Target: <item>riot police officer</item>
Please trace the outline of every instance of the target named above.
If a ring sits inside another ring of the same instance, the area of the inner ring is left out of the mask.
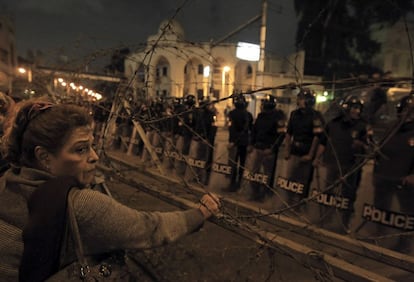
[[[161,114],[162,121],[160,122],[161,126],[161,131],[165,137],[170,138],[173,136],[174,124],[174,117],[173,119],[174,111],[174,106],[170,103],[164,103],[163,108],[163,110]]]
[[[183,107],[177,107],[181,112],[176,116],[177,120],[176,128],[177,136],[175,147],[177,152],[176,161],[174,162],[174,166],[177,174],[181,175],[185,174],[187,164],[184,156],[188,156],[192,139],[195,132],[195,116],[194,111],[196,99],[195,101],[195,95],[189,94],[184,97],[183,102]]]
[[[185,111],[183,113],[179,118],[180,135],[184,138],[184,144],[182,152],[182,154],[187,155],[189,151],[191,141],[195,131],[195,118],[193,109],[195,108],[195,102],[196,104],[195,96],[191,94],[189,94],[184,97],[183,103],[185,107]]]
[[[413,91],[411,94],[402,98],[397,106],[398,124],[388,136],[380,147],[380,154],[376,157],[373,176],[374,196],[374,204],[375,208],[386,214],[388,219],[392,213],[395,218],[402,215],[402,220],[408,221],[414,219],[414,210],[413,206],[414,192],[414,95]],[[409,253],[412,248],[412,236],[403,236],[398,236],[399,240],[397,250],[404,252]],[[395,196],[399,205],[399,209],[398,213],[390,211],[392,201]],[[414,228],[408,224],[403,224],[402,231],[406,231],[412,232]],[[384,234],[383,228],[378,227],[377,231],[379,235]],[[401,228],[395,222],[393,227]]]
[[[210,145],[214,145],[215,130],[216,128],[215,124],[216,118],[216,114],[214,110],[213,102],[207,97],[200,100],[199,102],[199,106],[194,112],[194,126],[195,132],[197,135],[193,138],[199,139],[203,139],[207,141]]]
[[[154,122],[153,122],[152,126],[158,133],[163,130],[163,126],[162,122],[156,120],[162,118],[165,108],[165,103],[163,98],[159,97],[157,97],[151,104],[150,109],[151,119],[156,121]]]
[[[195,142],[197,142],[196,147],[196,159],[205,162],[205,166],[203,170],[197,169],[192,169],[197,173],[198,177],[198,181],[202,182],[206,186],[208,183],[209,177],[211,169],[211,164],[212,160],[214,143],[217,130],[216,121],[216,112],[213,101],[211,101],[209,97],[203,97],[199,102],[199,107],[195,110],[194,115],[195,124],[193,140]]]
[[[340,116],[333,119],[326,125],[324,134],[321,136],[314,162],[312,163],[317,167],[322,163],[326,169],[326,180],[321,182],[327,185],[321,192],[328,197],[335,197],[337,203],[330,208],[337,208],[338,202],[345,203],[339,208],[342,215],[342,227],[338,232],[349,232],[349,226],[357,191],[361,169],[359,166],[363,159],[363,155],[367,148],[370,132],[370,127],[366,121],[361,118],[363,107],[363,101],[356,96],[352,95],[345,98],[340,104],[342,108],[343,112]],[[348,176],[339,183],[336,180],[343,178],[344,174]],[[336,187],[331,186],[337,183]]]
[[[185,110],[185,106],[183,101],[184,99],[179,97],[175,97],[173,101],[172,110],[173,115],[172,122],[172,131],[174,138],[177,138],[178,136],[181,132],[181,126],[182,126],[180,121],[181,119],[180,114],[184,112]]]
[[[248,149],[249,153],[249,166],[247,166],[242,177],[249,179],[251,182],[252,191],[251,200],[257,201],[261,201],[265,200],[266,195],[271,195],[272,193],[271,189],[273,184],[275,169],[279,147],[281,145],[286,128],[286,116],[284,112],[276,108],[277,99],[271,95],[266,95],[262,102],[262,109],[253,125],[250,144]],[[261,177],[260,174],[261,170],[263,172]]]
[[[243,94],[239,94],[233,98],[233,103],[235,108],[228,113],[228,118],[229,142],[228,146],[229,150],[229,164],[232,168],[232,172],[230,186],[227,190],[230,192],[234,192],[239,189],[244,169],[247,153],[247,147],[249,144],[249,137],[253,124],[253,116],[247,109],[248,104]]]
[[[298,183],[305,188],[300,190],[302,194],[294,193],[288,193],[288,204],[295,204],[305,197],[307,197],[309,187],[313,172],[312,160],[316,151],[319,136],[323,130],[323,118],[321,113],[314,109],[316,99],[314,93],[309,89],[301,89],[297,96],[297,109],[292,111],[288,122],[287,131],[285,139],[285,160],[287,160],[287,173],[286,178],[291,182]],[[298,206],[298,211],[302,208]]]

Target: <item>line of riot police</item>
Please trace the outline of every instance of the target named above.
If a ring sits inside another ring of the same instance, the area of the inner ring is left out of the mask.
[[[372,189],[369,193],[372,201],[366,200],[361,221],[375,223],[379,231],[385,227],[398,228],[402,226],[403,231],[413,231],[414,211],[408,201],[414,197],[414,160],[413,98],[412,94],[401,100],[398,108],[399,122],[382,142],[374,142],[372,126],[363,118],[364,102],[357,95],[350,95],[340,101],[338,114],[326,121],[321,113],[315,109],[315,94],[307,89],[301,89],[297,95],[297,108],[288,115],[277,107],[277,97],[266,95],[262,100],[261,111],[255,119],[248,111],[248,103],[244,94],[233,96],[233,109],[227,113],[228,141],[226,159],[220,158],[219,143],[215,144],[217,128],[215,121],[216,111],[213,103],[207,99],[200,100],[197,107],[195,95],[190,95],[167,102],[157,101],[150,105],[144,103],[136,112],[136,118],[145,128],[147,137],[162,161],[163,166],[188,181],[208,185],[218,175],[225,176],[220,184],[227,183],[222,190],[245,195],[247,199],[260,202],[271,200],[295,215],[304,215],[314,223],[340,233],[348,233],[359,228],[351,224],[354,219],[359,189],[368,190],[360,185],[362,180],[362,169],[368,159],[373,160]],[[147,164],[150,157],[145,149],[135,151]],[[391,201],[394,196],[399,203],[398,207],[391,206]],[[404,246],[409,245],[406,240],[402,240]]]
[[[208,181],[208,174],[210,169],[215,137],[217,131],[216,120],[217,111],[215,109],[214,102],[207,98],[200,99],[196,106],[196,96],[189,94],[183,98],[163,99],[157,99],[153,101],[146,101],[134,107],[132,119],[138,121],[144,130],[148,141],[166,169],[173,169],[175,175],[184,177],[189,181],[196,181],[206,185]],[[151,164],[151,155],[145,146],[141,136],[132,133],[134,129],[131,119],[123,118],[122,113],[118,115],[115,137],[112,146],[115,150],[120,149],[124,151],[129,151],[134,155],[139,155],[145,164]],[[130,136],[133,136],[133,140],[130,140]]]
[[[276,107],[277,99],[267,94],[262,101],[262,111],[254,121],[247,109],[247,102],[243,95],[233,98],[235,109],[228,113],[229,143],[229,164],[232,168],[230,184],[223,191],[244,193],[250,200],[263,202],[267,199],[278,202],[280,207],[287,208],[291,214],[310,219],[313,223],[338,233],[347,234],[360,231],[357,224],[375,223],[375,227],[368,229],[367,234],[381,236],[388,234],[406,234],[401,236],[394,235],[396,243],[388,247],[408,253],[412,250],[410,233],[413,229],[414,210],[409,203],[414,196],[414,116],[413,93],[402,98],[397,106],[397,122],[382,140],[375,141],[373,127],[364,117],[365,102],[357,95],[347,95],[339,104],[340,111],[326,122],[323,114],[314,109],[316,96],[309,89],[301,89],[297,95],[297,109],[291,112],[288,120],[283,112]],[[363,168],[366,170],[365,174],[364,185],[361,185]],[[283,147],[284,155],[278,159],[278,153]],[[355,218],[357,208],[360,218]],[[368,161],[373,164],[366,166]],[[360,198],[357,206],[358,194]]]

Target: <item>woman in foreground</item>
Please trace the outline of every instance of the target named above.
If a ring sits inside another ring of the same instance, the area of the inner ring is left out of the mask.
[[[86,256],[98,256],[126,249],[145,249],[171,242],[200,228],[205,220],[219,211],[219,199],[214,195],[206,194],[201,199],[199,208],[185,211],[167,212],[143,212],[132,209],[122,204],[105,194],[88,188],[93,181],[95,173],[98,157],[92,146],[93,138],[93,120],[86,110],[78,106],[66,104],[54,104],[39,100],[28,100],[16,105],[15,111],[10,117],[3,139],[3,153],[12,166],[0,180],[0,281],[42,281],[65,266],[76,260],[75,251],[65,239],[66,213],[66,203],[71,200]]]

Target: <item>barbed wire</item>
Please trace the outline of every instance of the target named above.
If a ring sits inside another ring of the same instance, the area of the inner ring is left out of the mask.
[[[210,149],[214,150],[214,144],[210,144],[206,139],[185,123],[182,117],[190,113],[195,113],[199,108],[191,109],[165,117],[148,119],[144,119],[122,112],[122,101],[127,99],[127,91],[134,88],[133,84],[138,75],[138,68],[126,81],[119,85],[114,95],[112,109],[100,105],[96,106],[109,114],[104,126],[102,141],[102,152],[108,164],[120,173],[125,175],[125,171],[119,171],[117,167],[112,165],[105,145],[109,136],[109,125],[117,118],[123,118],[129,121],[135,120],[144,126],[148,126],[159,135],[165,148],[168,141],[156,125],[162,122],[178,118],[187,129],[205,145]],[[381,148],[394,136],[404,120],[403,118],[399,122],[373,150],[370,154],[363,156],[364,160],[356,165],[349,171],[344,173],[340,170],[340,177],[333,183],[317,193],[302,199],[296,204],[289,205],[273,184],[266,184],[265,187],[272,192],[285,207],[262,214],[240,215],[234,215],[224,208],[222,220],[227,224],[233,226],[243,226],[247,228],[244,222],[269,216],[282,214],[287,211],[292,211],[297,207],[308,203],[313,200],[319,195],[331,191],[336,187],[343,184],[346,179],[364,166],[368,161],[381,152]],[[152,61],[157,50],[162,50],[176,56],[185,61],[192,60],[192,55],[212,64],[217,58],[211,57],[211,53],[208,49],[208,44],[201,44],[187,41],[188,45],[200,48],[201,54],[191,50],[187,53],[176,47],[176,42],[170,42],[164,39],[165,33],[171,31],[170,24],[180,12],[190,1],[186,0],[178,8],[165,26],[161,28],[157,39],[149,45],[145,43],[135,45],[143,50],[144,54],[142,59],[136,62],[142,64],[145,70],[144,89],[150,89],[150,73],[157,66]],[[377,85],[381,86],[391,84],[405,83],[409,81],[413,81],[413,77],[404,77],[378,80],[372,79],[362,79],[358,77],[354,77],[331,81],[325,81],[306,83],[297,68],[297,54],[294,62],[290,62],[287,57],[283,57],[294,69],[293,77],[295,81],[287,84],[265,87],[241,92],[237,94],[248,95],[276,90],[293,90],[313,86],[326,86],[335,83],[337,91],[349,91],[363,89]],[[94,62],[100,57],[105,57],[120,47],[96,50],[78,61],[71,61],[71,64],[80,65],[79,70]],[[313,271],[320,281],[332,281],[334,274],[331,268],[327,265],[325,270],[316,270],[298,258],[293,254],[279,249],[280,253],[285,253]],[[251,261],[257,256],[263,256],[265,244],[258,247],[256,253],[246,260],[246,264],[241,266],[237,273],[246,271]],[[396,234],[375,236],[357,237],[362,240],[376,240],[391,237],[412,235],[412,232],[404,232]],[[206,106],[227,101],[234,98],[234,94],[209,102]],[[186,192],[196,194],[189,187],[184,175],[179,178]],[[270,260],[268,280],[275,275],[275,263]],[[298,50],[302,45],[309,33],[312,23],[298,45]],[[196,177],[196,183],[203,188],[205,192],[209,192],[208,188]],[[42,81],[37,82],[39,86],[49,84],[49,78],[45,77]],[[196,75],[196,65],[189,64],[192,74]],[[414,60],[412,56],[412,47],[410,42],[411,64],[414,66]],[[193,175],[197,175],[192,166],[188,166],[189,170]],[[319,16],[324,13],[324,8],[314,20],[314,22],[318,21]],[[179,152],[175,144],[170,143],[174,151]],[[274,254],[268,248],[268,255],[274,258]],[[336,155],[337,167],[342,170]],[[257,234],[266,244],[267,239]],[[235,164],[237,160],[229,159],[230,163]],[[309,256],[316,256],[320,254],[309,253]],[[129,60],[133,61],[135,57],[129,56]],[[171,80],[171,85],[178,82]],[[306,218],[302,218],[306,223],[311,224],[310,222],[306,222]],[[185,161],[185,155],[180,155]]]

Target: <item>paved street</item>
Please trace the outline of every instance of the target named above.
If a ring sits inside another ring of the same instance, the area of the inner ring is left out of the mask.
[[[395,253],[363,244],[339,235],[310,227],[279,216],[263,217],[268,220],[263,222],[261,217],[242,220],[246,223],[254,224],[247,228],[230,228],[233,224],[228,219],[220,224],[220,220],[213,225],[213,234],[207,233],[208,238],[195,243],[190,239],[195,235],[201,235],[206,233],[197,233],[187,237],[191,241],[183,241],[186,249],[195,246],[200,246],[200,256],[208,254],[208,258],[200,260],[207,262],[205,268],[209,268],[210,264],[214,266],[223,264],[223,273],[240,273],[239,269],[234,269],[233,263],[244,265],[248,276],[254,277],[257,271],[264,275],[268,275],[265,271],[273,272],[272,259],[274,255],[282,261],[288,260],[286,266],[280,264],[278,269],[283,277],[292,275],[290,267],[294,267],[300,277],[294,281],[309,281],[310,277],[303,280],[301,277],[309,275],[309,269],[313,274],[324,275],[331,273],[343,273],[349,282],[364,277],[376,280],[384,276],[396,279],[411,277],[411,274],[399,269],[404,265],[403,269],[411,269],[414,261],[406,256],[399,256]],[[164,202],[172,203],[176,206],[184,207],[181,199],[195,203],[200,196],[194,196],[194,192],[199,195],[203,191],[194,184],[188,187],[175,181],[169,175],[161,176],[153,169],[144,167],[141,161],[132,156],[127,156],[119,152],[110,152],[111,162],[105,162],[113,168],[106,172],[107,179],[112,179],[109,184],[115,196],[128,205],[137,209],[152,210],[164,210],[177,209]],[[251,216],[254,212],[256,203],[243,201],[238,202],[233,200],[239,196],[222,194],[222,199],[225,203],[226,210],[239,217],[246,213]],[[265,249],[256,244],[257,237],[248,235],[253,225],[262,230],[269,229],[270,233],[261,234],[272,241],[270,250],[264,252],[271,254],[270,262],[261,258]],[[167,248],[167,254],[163,253],[164,248],[158,249],[155,254],[137,253],[139,259],[161,261],[158,257],[168,258],[171,253],[175,259],[182,256],[174,254],[178,251],[171,245],[172,249]],[[222,253],[217,258],[212,252],[212,242],[218,246],[219,250],[213,250]],[[155,263],[162,273],[171,264],[167,261],[167,265]],[[266,264],[270,269],[257,269],[256,260],[261,265]],[[206,280],[194,280],[197,281],[223,281],[207,276]],[[313,256],[309,256],[310,252],[317,256],[322,256],[324,263],[320,264],[320,260]],[[119,179],[133,186],[126,186],[112,180]],[[175,266],[181,269],[182,265],[188,266],[186,259]],[[396,266],[397,268],[374,261],[378,259]],[[249,278],[245,281],[263,281],[259,278]],[[189,265],[191,269],[196,271],[192,260]],[[155,197],[147,196],[148,191]],[[251,240],[242,239],[247,235]],[[237,276],[234,280],[239,280],[241,276]],[[261,210],[267,215],[268,210]],[[246,264],[246,256],[250,258]],[[332,270],[325,273],[331,266]],[[226,277],[225,281],[233,280]],[[294,263],[288,261],[292,258]],[[280,279],[274,280],[269,281],[281,281]],[[282,280],[291,281],[287,278]],[[273,224],[269,226],[268,221]],[[262,208],[267,204],[263,203]]]
[[[316,277],[323,274],[318,270],[306,268],[296,260],[288,255],[284,255],[263,247],[237,234],[207,222],[201,231],[192,234],[173,244],[134,255],[138,259],[146,264],[156,274],[160,281],[250,281],[258,282],[263,281],[317,281]],[[138,210],[163,211],[178,210],[178,208],[127,185],[115,181],[107,183],[115,198],[129,206]],[[341,281],[335,278],[334,281]]]

